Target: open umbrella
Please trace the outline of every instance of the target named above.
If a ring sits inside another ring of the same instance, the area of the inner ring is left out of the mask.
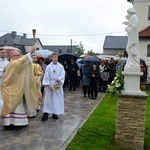
[[[58,57],[58,61],[63,63],[65,61],[70,62],[71,58],[73,58],[76,63],[77,59],[77,56],[76,56],[72,54],[60,54]]]
[[[102,55],[98,55],[97,57],[103,60],[110,60],[110,58],[113,58],[115,60],[119,60],[120,58],[120,56],[116,55],[104,54],[100,54]]]
[[[85,64],[86,61],[89,61],[91,63],[89,64],[96,63],[98,64],[101,60],[95,56],[90,56],[86,58],[82,58],[78,63]]]
[[[10,50],[21,51],[17,48],[12,46],[3,46],[5,47],[0,47],[0,49],[8,50],[12,51]]]
[[[79,58],[86,58],[90,56],[89,54],[83,54],[79,56],[81,57]]]
[[[49,50],[38,50],[34,52],[36,53],[34,54],[36,54],[43,57],[44,58],[48,58],[49,55],[52,55],[53,52]]]

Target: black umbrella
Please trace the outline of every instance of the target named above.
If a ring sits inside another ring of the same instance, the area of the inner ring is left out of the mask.
[[[89,61],[91,63],[89,64],[96,63],[98,64],[101,60],[95,56],[90,56],[86,58],[82,58],[78,63],[85,64],[85,62]]]
[[[76,63],[77,59],[77,56],[76,56],[72,54],[60,54],[58,57],[58,61],[63,63],[65,61],[70,62],[71,60],[72,57]]]

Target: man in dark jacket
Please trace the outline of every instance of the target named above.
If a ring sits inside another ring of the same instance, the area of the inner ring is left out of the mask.
[[[69,77],[70,83],[69,90],[72,90],[73,87],[74,91],[76,91],[77,77],[77,72],[79,69],[78,65],[77,64],[74,60],[74,58],[71,58],[71,62],[68,66]]]

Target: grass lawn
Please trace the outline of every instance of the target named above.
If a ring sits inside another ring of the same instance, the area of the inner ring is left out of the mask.
[[[68,146],[67,150],[122,150],[119,148],[115,147],[115,134],[116,118],[116,114],[117,98],[110,93],[108,93],[103,100],[97,107],[93,113],[88,120],[77,133],[73,140],[72,141]],[[148,97],[147,100],[146,120],[145,135],[145,150],[150,150],[150,97]],[[147,95],[150,95],[150,91],[145,91],[149,94]]]

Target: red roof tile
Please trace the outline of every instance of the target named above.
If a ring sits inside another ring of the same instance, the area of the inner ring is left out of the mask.
[[[139,32],[139,37],[150,37],[150,26],[147,27]]]

